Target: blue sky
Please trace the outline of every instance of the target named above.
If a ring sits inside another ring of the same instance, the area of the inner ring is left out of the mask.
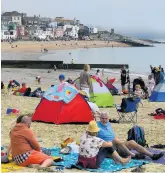
[[[165,33],[165,0],[45,0],[1,0],[1,8],[2,12],[15,10],[21,12],[26,12],[30,16],[35,15],[33,14],[44,16],[54,17],[59,16],[63,16],[69,18],[75,18],[80,19],[82,23],[87,24],[91,24],[104,27],[113,28],[120,31],[136,31],[140,32],[143,31],[147,32],[151,31],[157,33]]]

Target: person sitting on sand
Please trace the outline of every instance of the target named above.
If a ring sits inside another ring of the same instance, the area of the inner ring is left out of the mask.
[[[67,81],[65,81],[71,84],[74,84],[74,81],[69,77]]]
[[[145,94],[143,90],[142,90],[140,85],[138,83],[135,87],[134,96],[142,99],[143,98],[145,98]]]
[[[32,131],[31,129],[30,131],[31,122],[31,118],[27,116],[19,116],[17,120],[17,123],[10,133],[11,144],[11,152],[13,159],[16,163],[17,165],[22,166],[31,166],[34,164],[38,164],[40,169],[51,166],[54,164],[53,159],[49,156],[41,152],[40,146],[35,137]]]
[[[77,165],[81,165],[84,168],[92,168],[90,169],[98,168],[105,158],[111,155],[114,160],[119,163],[124,164],[128,163],[130,161],[130,157],[126,158],[123,158],[119,156],[117,152],[113,149],[112,144],[112,142],[107,142],[100,138],[96,137],[100,129],[98,128],[97,123],[93,120],[92,122],[91,120],[86,131],[80,139],[80,144],[78,160]]]
[[[13,95],[25,96],[24,95],[25,91],[26,93],[27,87],[26,83],[22,83],[22,87],[14,92]]]
[[[90,93],[93,93],[93,89],[90,73],[89,74],[90,70],[90,65],[86,64],[84,66],[84,70],[85,71],[81,72],[80,77],[80,89],[85,92],[86,92],[87,95],[90,99]]]
[[[20,85],[16,80],[10,80],[8,86],[8,91],[10,89],[14,89],[15,90],[19,89]]]
[[[24,94],[27,88],[27,84],[26,83],[22,83],[22,88],[19,90],[20,94]]]
[[[97,124],[100,129],[97,136],[98,137],[102,139],[107,142],[112,142],[113,144],[113,146],[117,151],[120,156],[125,157],[130,156],[135,157],[135,154],[130,151],[131,150],[135,150],[140,153],[149,156],[151,159],[156,160],[157,160],[163,156],[162,153],[158,154],[153,154],[140,145],[138,144],[133,140],[128,141],[124,142],[124,143],[120,141],[120,139],[116,137],[111,125],[109,121],[108,113],[106,112],[104,112],[100,114],[100,121],[97,122]]]
[[[60,84],[62,84],[66,83],[65,80],[65,75],[61,74],[60,73],[59,78]]]

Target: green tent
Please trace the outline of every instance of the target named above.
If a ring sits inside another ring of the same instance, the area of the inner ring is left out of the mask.
[[[90,96],[90,102],[92,102],[96,104],[97,104],[98,107],[114,107],[114,99],[112,95],[106,86],[103,81],[101,81],[98,77],[94,76],[91,76],[92,83],[93,87],[93,92]],[[75,80],[75,84],[76,88],[80,89],[80,82],[79,78]]]

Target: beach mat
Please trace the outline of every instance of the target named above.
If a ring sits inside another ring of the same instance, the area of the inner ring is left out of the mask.
[[[161,158],[157,160],[153,160],[148,156],[146,156],[144,160],[154,163],[161,164],[165,164],[165,155],[165,151],[160,150],[156,149],[149,148],[148,151],[149,151],[154,154],[159,154],[160,152],[164,153],[164,154]],[[133,150],[133,153],[137,153],[137,152]]]
[[[133,160],[132,158],[131,162],[123,166],[121,164],[117,164],[111,159],[108,158],[104,160],[99,169],[85,169],[91,172],[113,172],[120,171],[120,170],[134,167],[141,166],[141,165],[149,163],[148,161],[140,160]],[[63,161],[55,163],[56,166],[62,166],[68,169],[71,169],[72,167],[76,168],[75,167],[79,169],[84,169],[76,165],[76,164],[78,160],[78,154],[76,153],[71,153],[67,155],[64,155],[60,154],[60,148],[54,148],[52,149],[51,150],[51,155],[54,156],[61,156],[63,159]]]
[[[164,114],[160,115],[154,116],[154,119],[164,119],[165,121],[165,115]]]
[[[18,166],[14,163],[16,162],[12,162],[5,164],[1,164],[1,171],[2,173],[9,172],[14,172],[24,168],[25,167]],[[21,170],[21,172],[22,172],[22,171]]]

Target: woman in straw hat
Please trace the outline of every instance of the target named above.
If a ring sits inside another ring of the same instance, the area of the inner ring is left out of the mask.
[[[80,77],[80,89],[85,92],[88,97],[89,99],[90,97],[90,93],[89,95],[90,92],[93,93],[93,89],[91,79],[89,71],[90,73],[90,65],[86,64],[84,66],[84,70],[85,71],[81,72]]]
[[[85,168],[98,168],[105,158],[111,155],[114,160],[119,163],[124,164],[128,163],[130,161],[130,157],[126,158],[123,158],[119,156],[117,152],[113,149],[112,144],[112,142],[106,142],[103,140],[97,137],[96,137],[99,130],[100,130],[97,125],[97,124],[94,120],[90,122],[85,134],[80,138],[80,144],[79,155],[77,165],[80,165],[84,167]]]

